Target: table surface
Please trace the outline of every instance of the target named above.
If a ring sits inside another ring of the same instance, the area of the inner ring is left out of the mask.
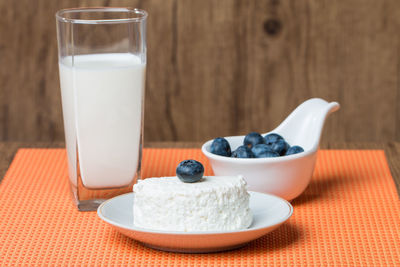
[[[269,235],[255,241],[240,250],[218,254],[173,254],[152,250],[119,234],[106,224],[99,220],[95,212],[89,213],[78,212],[66,199],[69,195],[68,182],[61,183],[52,178],[65,175],[65,151],[61,149],[38,150],[22,150],[16,155],[17,148],[63,148],[63,143],[8,143],[0,143],[0,178],[4,175],[14,157],[16,159],[5,180],[0,184],[2,209],[0,209],[1,217],[9,219],[0,221],[1,253],[0,261],[12,265],[24,264],[83,265],[101,263],[128,265],[133,263],[138,264],[182,266],[231,265],[239,266],[251,264],[262,266],[277,264],[288,265],[372,265],[387,265],[400,266],[400,248],[398,244],[400,229],[398,225],[399,213],[398,199],[391,178],[398,182],[400,175],[400,143],[395,142],[360,144],[324,144],[321,149],[347,149],[343,150],[320,151],[313,182],[302,196],[293,201],[296,211],[291,220]],[[147,149],[143,162],[146,170],[152,170],[152,176],[158,176],[162,173],[173,173],[174,169],[168,161],[156,159],[172,159],[175,163],[190,156],[206,159],[198,149],[201,143],[151,143],[144,146],[148,148],[196,148],[194,149]],[[390,165],[391,171],[387,168],[386,162]],[[329,190],[335,185],[335,191]],[[359,151],[348,151],[355,148]],[[23,183],[28,178],[30,182]]]
[[[321,149],[379,149],[384,150],[399,196],[400,196],[400,142],[389,141],[387,142],[371,142],[357,143],[353,142],[349,143],[342,142],[332,143],[325,143],[321,145]],[[20,148],[62,148],[66,145],[62,142],[10,142],[0,142],[0,183],[3,178],[16,152]],[[203,143],[195,142],[151,142],[149,143],[145,143],[144,147],[153,148],[200,148]]]

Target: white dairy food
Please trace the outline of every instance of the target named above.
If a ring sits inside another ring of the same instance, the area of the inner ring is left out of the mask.
[[[138,166],[141,131],[143,98],[145,77],[145,66],[137,56],[126,53],[80,55],[72,57],[66,57],[61,60],[59,66],[64,120],[70,179],[75,186],[77,179],[77,148],[79,160],[80,173],[84,186],[91,188],[105,188],[126,186],[131,183],[136,173]]]
[[[134,221],[134,225],[138,227],[147,228],[155,230],[174,231],[229,231],[243,229],[249,227],[252,221],[252,214],[249,208],[249,194],[247,191],[247,185],[242,176],[205,176],[201,181],[194,183],[185,183],[181,181],[176,177],[148,178],[134,185],[134,203],[133,207]]]

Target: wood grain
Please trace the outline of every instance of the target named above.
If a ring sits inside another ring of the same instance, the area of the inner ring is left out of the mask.
[[[300,103],[310,97],[320,97],[341,103],[342,109],[327,120],[322,142],[358,142],[400,140],[400,40],[398,32],[400,24],[400,2],[395,0],[363,0],[335,1],[231,0],[164,0],[108,1],[104,0],[82,1],[30,1],[26,0],[12,1],[0,0],[0,107],[0,141],[63,141],[63,126],[59,86],[54,12],[62,8],[84,6],[132,6],[148,10],[148,58],[144,137],[146,141],[168,141],[199,142],[218,136],[244,134],[253,130],[264,132],[274,128]]]

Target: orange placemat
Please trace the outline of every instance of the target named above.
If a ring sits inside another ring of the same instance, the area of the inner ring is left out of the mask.
[[[0,187],[0,264],[17,265],[33,265],[37,264],[54,265],[111,265],[214,266],[221,265],[225,266],[308,265],[359,265],[400,265],[400,205],[394,184],[383,151],[320,151],[315,172],[310,185],[302,196],[293,201],[294,215],[286,224],[269,234],[240,249],[227,252],[208,254],[182,254],[157,251],[146,247],[118,233],[99,219],[95,212],[78,212],[70,200],[65,151],[61,149],[20,149],[16,155]],[[173,175],[177,162],[189,158],[195,158],[205,163],[206,171],[210,175],[210,168],[205,158],[198,149],[145,149],[143,161],[143,177],[169,175]]]

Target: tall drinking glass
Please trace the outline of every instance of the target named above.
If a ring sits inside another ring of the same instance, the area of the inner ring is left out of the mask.
[[[146,21],[147,13],[143,10],[127,8],[83,8],[61,10],[56,13],[60,82],[70,185],[79,210],[95,210],[101,202],[116,195],[131,191],[133,185],[140,175],[140,170],[142,139],[146,58]]]

